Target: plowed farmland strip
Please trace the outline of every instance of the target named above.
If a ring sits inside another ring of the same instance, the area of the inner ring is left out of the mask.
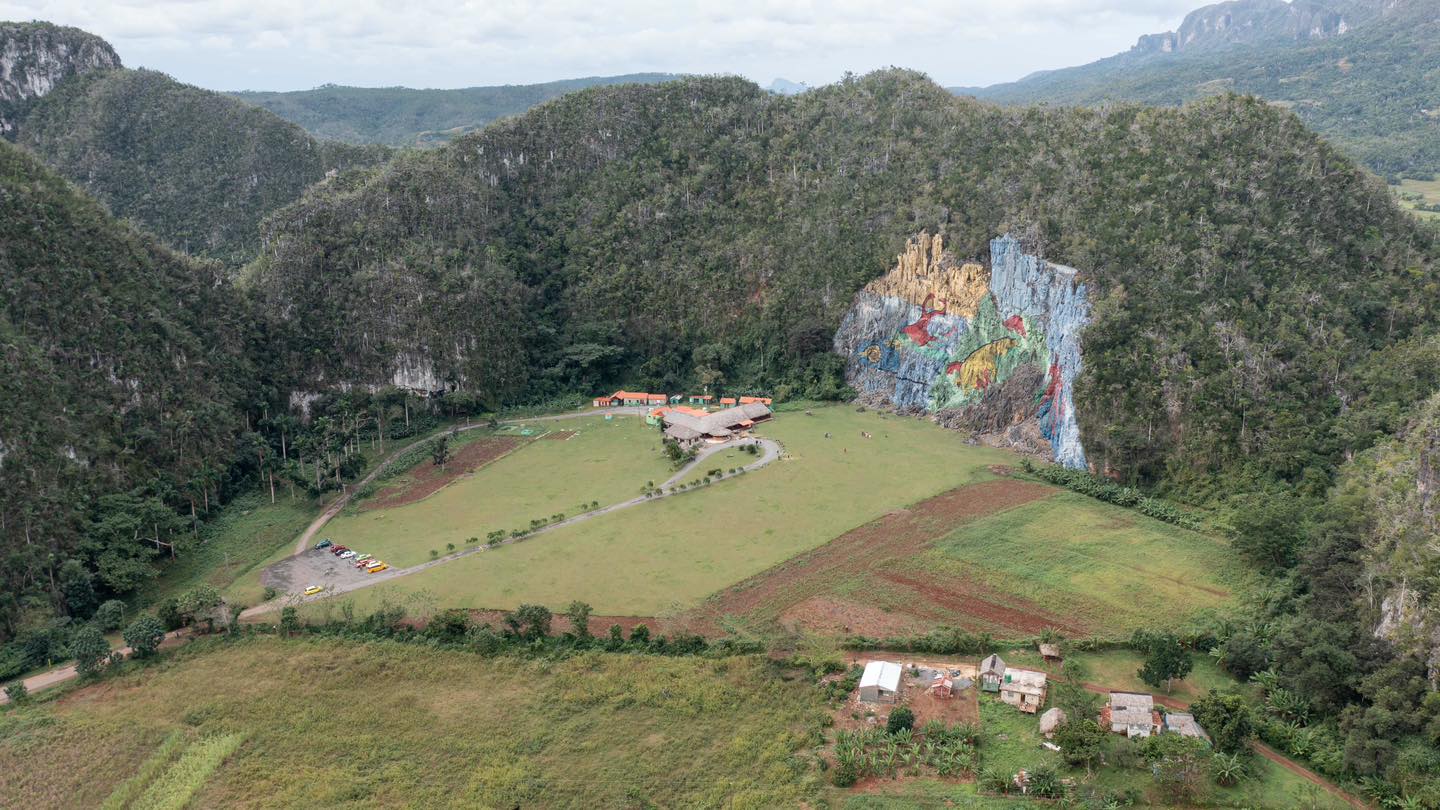
[[[813,551],[790,560],[722,592],[699,608],[696,617],[703,624],[716,623],[725,616],[771,621],[791,607],[831,590],[837,584],[883,567],[885,563],[919,553],[960,524],[1053,495],[1056,490],[1039,484],[1009,480],[997,480],[961,487],[884,516],[848,532]],[[1011,610],[1022,611],[1034,606],[1006,596]]]

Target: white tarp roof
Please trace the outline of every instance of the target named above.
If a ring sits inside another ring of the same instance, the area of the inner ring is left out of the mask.
[[[898,693],[902,671],[900,664],[891,662],[879,661],[870,661],[866,666],[859,684],[861,688],[869,686],[878,686],[884,690]]]

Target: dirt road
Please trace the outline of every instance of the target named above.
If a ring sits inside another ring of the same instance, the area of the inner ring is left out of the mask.
[[[79,677],[75,664],[71,664],[46,671],[24,679],[24,683],[28,692],[33,693]],[[182,639],[190,634],[189,630],[183,628],[166,634],[160,647],[167,648],[182,643]],[[127,658],[133,653],[129,646],[123,646],[114,651]],[[0,691],[0,706],[9,703],[9,697]]]

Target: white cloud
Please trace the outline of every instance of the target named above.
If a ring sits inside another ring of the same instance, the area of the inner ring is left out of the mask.
[[[1032,71],[1086,62],[1125,49],[1141,34],[1173,27],[1198,0],[921,0],[917,2],[734,0],[727,2],[641,2],[637,0],[517,0],[385,2],[378,0],[115,0],[0,0],[0,19],[43,19],[84,28],[110,40],[127,65],[161,69],[184,81],[219,89],[296,89],[324,83],[444,87],[535,82],[567,77],[647,71],[743,74],[764,83],[777,76],[815,84],[889,65],[917,68],[946,85],[991,83],[1015,78]]]

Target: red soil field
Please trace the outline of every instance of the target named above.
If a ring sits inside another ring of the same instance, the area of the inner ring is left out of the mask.
[[[685,623],[700,632],[715,632],[726,616],[757,629],[779,625],[780,629],[886,637],[947,625],[973,630],[1017,634],[1031,634],[1048,626],[1071,632],[1084,631],[1070,620],[1050,614],[1023,597],[995,592],[977,580],[898,570],[898,564],[918,554],[964,523],[1053,495],[1054,488],[1016,480],[996,480],[960,487],[867,523],[808,553],[792,559],[721,592],[687,616]],[[840,584],[859,596],[846,597],[835,592]]]

